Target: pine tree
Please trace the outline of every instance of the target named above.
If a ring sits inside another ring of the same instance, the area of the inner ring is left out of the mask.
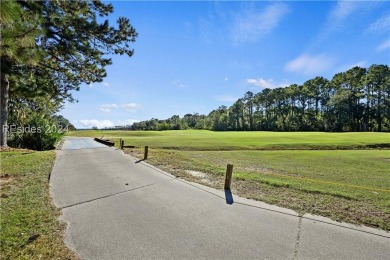
[[[7,147],[7,131],[8,105],[10,83],[12,76],[17,75],[19,70],[24,66],[36,66],[38,59],[38,53],[35,48],[35,38],[39,32],[38,26],[39,22],[38,17],[25,13],[20,5],[15,1],[0,1],[0,19],[1,35],[0,42],[1,76],[1,92],[0,90],[1,101],[0,112],[1,110],[0,133],[0,147]]]

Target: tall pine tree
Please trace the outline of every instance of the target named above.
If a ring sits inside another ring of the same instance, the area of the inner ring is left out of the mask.
[[[5,83],[8,78],[2,79],[2,88],[10,85],[10,96],[13,100],[18,101],[45,95],[50,102],[62,103],[66,99],[72,101],[71,91],[78,90],[83,83],[88,84],[95,82],[101,82],[106,75],[106,67],[113,63],[108,55],[117,54],[131,56],[135,53],[130,45],[136,40],[137,33],[128,18],[120,17],[116,22],[116,26],[112,26],[107,18],[113,11],[113,6],[97,0],[93,1],[45,1],[30,1],[12,2],[12,7],[24,16],[37,17],[39,31],[38,35],[31,34],[35,40],[34,48],[36,53],[40,55],[40,59],[34,65],[25,63],[22,68],[16,60],[10,60],[8,68],[9,72],[4,73],[2,68],[2,75],[23,70],[23,75],[29,74],[29,78],[24,80],[22,84]],[[1,43],[2,53],[10,52],[12,46]],[[6,18],[13,24],[18,21],[17,15]],[[7,113],[2,114],[1,126],[6,124]],[[9,40],[16,40],[17,35],[9,33]],[[4,106],[7,106],[7,100],[4,99]],[[5,139],[3,132],[1,140]]]

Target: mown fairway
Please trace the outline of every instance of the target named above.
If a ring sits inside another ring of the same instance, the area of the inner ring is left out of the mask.
[[[280,132],[219,132],[187,130],[183,131],[148,132],[114,131],[78,131],[69,134],[75,136],[87,136],[108,138],[119,143],[119,138],[125,139],[125,145],[135,145],[135,149],[124,150],[142,159],[142,148],[146,145],[150,146],[149,162],[180,177],[222,189],[224,171],[228,162],[234,165],[233,193],[290,208],[302,213],[307,212],[330,217],[334,219],[378,227],[386,230],[390,230],[390,138],[390,133],[329,133],[307,132],[292,133]],[[194,176],[194,171],[202,174]]]

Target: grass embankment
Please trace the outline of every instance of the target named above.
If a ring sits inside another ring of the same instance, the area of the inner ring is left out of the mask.
[[[390,133],[320,133],[236,132],[184,131],[150,132],[110,131],[80,131],[71,134],[79,136],[103,136],[119,143],[119,138],[125,139],[125,145],[136,145],[137,149],[124,149],[129,153],[142,158],[142,146],[149,145],[149,162],[152,164],[185,179],[199,182],[212,187],[222,188],[227,163],[233,164],[234,168],[232,189],[236,194],[293,209],[300,213],[309,213],[321,215],[337,220],[377,227],[390,231],[390,149],[378,149],[378,147],[386,148],[390,146]],[[194,175],[192,171],[203,173]]]
[[[3,151],[0,153],[1,159],[1,171],[0,175],[1,189],[0,193],[1,205],[0,207],[1,211],[0,221],[1,225],[0,242],[0,254],[2,259],[77,259],[76,255],[66,247],[63,241],[63,234],[65,227],[65,223],[60,223],[57,219],[60,213],[52,203],[49,193],[49,186],[48,177],[50,173],[55,159],[55,155],[54,151],[39,152],[24,150],[18,150],[14,151]]]

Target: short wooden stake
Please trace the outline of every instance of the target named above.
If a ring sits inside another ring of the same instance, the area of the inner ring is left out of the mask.
[[[122,149],[122,139],[120,137],[119,144],[119,148]]]
[[[225,178],[225,182],[224,189],[226,190],[230,190],[232,175],[233,169],[233,165],[229,164],[227,164],[226,174]]]
[[[148,146],[145,146],[144,155],[144,159],[145,161],[148,157]]]
[[[123,151],[124,145],[124,140],[121,140],[121,148]]]

